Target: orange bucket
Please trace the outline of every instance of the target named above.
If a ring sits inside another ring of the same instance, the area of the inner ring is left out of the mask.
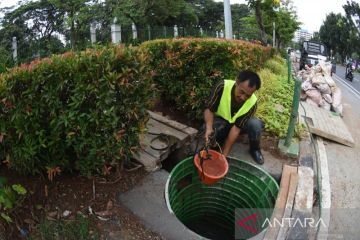
[[[221,179],[227,174],[229,166],[225,156],[222,154],[216,151],[212,150],[207,150],[210,155],[210,159],[206,160],[203,160],[203,165],[201,168],[200,157],[199,159],[199,154],[196,154],[194,158],[194,163],[197,169],[197,170],[202,182],[207,185],[211,185],[214,184]],[[208,153],[204,150],[200,151],[200,153],[201,158],[206,158]]]

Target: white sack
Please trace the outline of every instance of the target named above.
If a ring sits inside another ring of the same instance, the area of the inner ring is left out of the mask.
[[[307,103],[311,105],[318,106],[318,104],[311,99],[309,98],[306,99],[306,103]]]
[[[340,115],[341,116],[343,116],[343,106],[344,105],[340,104],[339,105],[335,107],[336,106],[332,105],[334,111]]]
[[[315,102],[318,106],[319,105],[322,99],[321,92],[320,94],[319,90],[315,89],[310,90],[306,91],[306,94],[309,96],[307,97],[312,99],[311,100]]]
[[[322,96],[325,101],[330,104],[333,102],[332,97],[330,94],[323,94]]]
[[[301,84],[301,88],[305,91],[307,91],[311,89],[314,89],[310,81],[306,80],[308,81],[306,81]]]
[[[324,77],[327,84],[331,87],[336,86],[335,82],[334,81],[331,76],[329,76],[325,75]]]
[[[338,107],[341,103],[341,90],[337,87],[333,87],[331,88],[332,92],[332,104],[334,108],[334,109]]]
[[[320,62],[319,65],[321,66],[323,74],[326,76],[331,76],[331,72],[332,66],[330,62]]]
[[[320,84],[315,87],[323,94],[331,94],[331,90],[328,84],[324,83],[325,84]]]
[[[326,81],[323,75],[318,73],[312,78],[312,81],[313,85],[326,84]]]

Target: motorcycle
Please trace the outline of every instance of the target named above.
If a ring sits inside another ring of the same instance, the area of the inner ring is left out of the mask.
[[[354,66],[350,63],[348,64],[347,64],[346,68],[345,79],[349,79],[352,83],[353,79],[353,76]]]

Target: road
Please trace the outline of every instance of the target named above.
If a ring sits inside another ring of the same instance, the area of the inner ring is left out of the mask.
[[[348,80],[347,79],[347,83],[357,90],[359,93],[360,91],[360,74],[356,72],[355,71],[353,82],[351,82]],[[345,67],[338,65],[337,64],[336,71],[336,75],[341,78],[344,79],[345,79]]]
[[[324,141],[327,154],[329,170],[331,193],[331,213],[330,232],[332,235],[327,239],[359,239],[360,233],[359,223],[360,217],[360,128],[360,75],[356,74],[353,82],[344,79],[345,73],[345,68],[341,66],[337,66],[336,74],[332,76],[337,85],[342,91],[342,100],[344,108],[343,113],[343,119],[354,139],[356,147],[352,148],[329,141]]]

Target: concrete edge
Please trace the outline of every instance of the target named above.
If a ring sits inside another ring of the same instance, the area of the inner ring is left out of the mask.
[[[298,168],[299,181],[298,179],[298,187],[296,192],[295,199],[294,210],[299,210],[297,211],[312,213],[313,201],[314,177],[314,171],[310,167],[300,166]]]
[[[331,192],[329,172],[327,159],[326,150],[323,141],[321,137],[315,137],[317,155],[318,155],[317,163],[319,167],[319,172],[318,172],[320,180],[319,193],[321,194],[320,201],[320,209],[321,217],[325,225],[320,224],[318,234],[323,239],[327,239],[329,229],[330,219],[331,197]]]

